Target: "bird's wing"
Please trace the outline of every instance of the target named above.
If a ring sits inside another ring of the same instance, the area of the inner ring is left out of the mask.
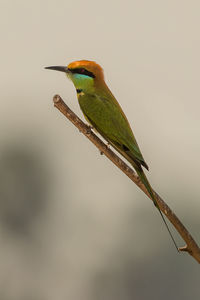
[[[148,169],[148,167],[144,160],[130,126],[128,121],[126,117],[118,103],[114,97],[114,101],[113,101],[104,96],[94,95],[87,95],[87,97],[82,97],[79,101],[80,106],[86,118],[99,133],[110,143],[127,159],[131,162],[133,161],[138,163],[142,165]]]

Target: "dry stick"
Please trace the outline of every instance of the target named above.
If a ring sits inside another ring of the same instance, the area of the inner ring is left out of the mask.
[[[103,153],[124,173],[149,197],[152,200],[145,187],[135,172],[120,158],[98,137],[94,133],[91,129],[91,127],[87,125],[72,111],[70,109],[61,98],[58,94],[53,97],[54,106],[68,118],[79,130],[81,132],[99,149],[101,153]],[[168,206],[154,190],[156,198],[158,204],[161,210],[166,216],[174,226],[186,243],[186,246],[179,248],[179,251],[183,251],[187,252],[196,259],[197,262],[200,263],[200,249],[195,241],[185,227],[174,213]]]

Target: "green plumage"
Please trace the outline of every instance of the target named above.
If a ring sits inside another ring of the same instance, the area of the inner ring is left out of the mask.
[[[112,95],[103,96],[99,93],[100,94],[88,94],[85,92],[81,97],[81,94],[78,98],[81,109],[86,117],[92,125],[106,140],[112,144],[119,150],[124,154],[126,154],[132,162],[133,159],[139,163],[146,165],[128,122],[119,105],[113,97]]]
[[[96,63],[91,61],[83,60],[81,61],[76,61],[69,64],[68,67],[62,66],[56,66],[46,67],[49,69],[65,72],[67,76],[71,79],[76,89],[80,107],[85,117],[88,121],[103,137],[109,143],[123,156],[131,163],[152,199],[155,205],[158,209],[177,250],[178,250],[177,246],[159,207],[155,198],[154,193],[143,171],[142,166],[148,170],[148,167],[141,153],[128,121],[119,104],[105,83],[102,68]]]
[[[135,138],[126,117],[117,101],[109,90],[106,85],[101,91],[96,90],[95,93],[90,94],[85,91],[78,95],[78,99],[80,107],[84,115],[89,122],[105,139],[108,142],[128,160],[132,164],[141,180],[147,189],[153,200],[154,196],[150,185],[142,169],[141,165],[148,169]],[[153,203],[157,206],[155,199]]]

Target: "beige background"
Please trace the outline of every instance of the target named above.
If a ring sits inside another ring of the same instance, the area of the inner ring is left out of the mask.
[[[55,65],[66,65],[73,60],[84,59],[95,60],[103,66],[107,82],[127,115],[146,161],[150,167],[149,178],[153,186],[174,210],[200,244],[199,198],[200,192],[199,178],[200,160],[200,97],[199,80],[200,68],[199,1],[158,1],[91,1],[87,0],[39,1],[22,1],[0,0],[0,33],[1,39],[0,88],[0,145],[0,300],[28,300],[79,299],[83,300],[166,299],[189,299],[192,293],[194,299],[198,299],[200,292],[199,281],[200,273],[198,264],[186,254],[177,254],[156,210],[144,194],[91,145],[52,105],[52,96],[58,92],[76,113],[82,117],[77,101],[74,87],[61,73],[44,70],[44,66]],[[180,246],[185,245],[174,232],[175,238]]]

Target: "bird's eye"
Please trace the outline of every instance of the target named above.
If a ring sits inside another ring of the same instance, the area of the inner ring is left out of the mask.
[[[75,74],[83,74],[90,77],[95,78],[95,75],[91,72],[87,70],[84,68],[77,68],[73,69],[70,69],[68,70]]]

